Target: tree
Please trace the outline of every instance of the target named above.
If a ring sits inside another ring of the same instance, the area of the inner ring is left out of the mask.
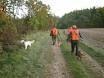
[[[0,41],[3,48],[3,50],[7,51],[15,49],[16,48],[11,48],[15,46],[16,46],[16,42],[18,39],[18,35],[16,27],[12,21],[12,18],[5,13],[3,11],[0,15],[0,19],[1,17],[0,22]]]
[[[104,7],[100,8],[96,8],[94,7],[90,9],[77,10],[64,15],[60,20],[58,23],[58,27],[61,28],[67,28],[67,27],[72,25],[75,24],[79,27],[84,28],[100,27],[104,27]]]
[[[28,9],[28,16],[30,17],[30,21],[29,22],[31,26],[35,29],[39,29],[37,30],[43,29],[47,29],[48,25],[48,21],[49,17],[48,14],[49,16],[48,12],[49,14],[49,6],[47,6],[40,1],[36,0],[29,0],[26,2]]]

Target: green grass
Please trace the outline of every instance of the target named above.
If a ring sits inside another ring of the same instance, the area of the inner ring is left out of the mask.
[[[76,58],[74,55],[71,55],[70,50],[70,46],[66,44],[68,43],[64,42],[61,47],[61,49],[65,59],[66,59],[67,64],[69,69],[71,70],[74,77],[75,78],[92,78],[88,73],[88,72],[85,68],[83,64],[78,60]]]
[[[82,44],[81,42],[80,47],[86,52],[94,59],[102,66],[104,67],[104,52],[103,54],[104,50],[103,52],[99,50],[100,51],[95,51],[97,50],[93,48],[88,46],[89,45],[85,45],[83,42]]]
[[[89,68],[88,64],[85,63],[87,62],[80,61],[76,59],[75,55],[71,55],[70,48],[70,46],[65,42],[64,42],[61,47],[61,49],[65,59],[66,59],[67,65],[70,70],[71,70],[74,77],[75,78],[98,78],[101,76],[99,75],[93,71],[93,70]],[[87,51],[88,53],[89,51],[88,55],[90,52],[90,55],[94,55],[92,57],[101,63],[104,64],[103,62],[104,62],[102,59],[104,59],[104,58],[102,58],[103,55],[97,52],[93,49],[89,47],[84,45],[84,44],[81,43],[80,46],[82,50],[82,47],[85,52]],[[96,57],[99,56],[101,57]],[[102,78],[102,76],[100,77]]]
[[[85,66],[87,65],[82,61],[77,60],[75,56],[76,55],[71,55],[71,51],[70,53],[71,49],[70,51],[70,45],[69,45],[65,42],[64,42],[61,47],[62,52],[67,63],[68,69],[70,69],[74,77],[75,78],[96,78],[96,74],[94,73],[92,73],[94,72],[87,67],[89,66]],[[60,35],[63,37],[63,42],[66,38],[66,36],[64,35]],[[62,31],[61,34],[63,34]]]
[[[52,49],[50,44],[49,41],[52,38],[50,38],[48,33],[46,32],[37,32],[39,33],[34,33],[30,35],[26,36],[26,37],[27,40],[31,40],[35,39],[36,41],[32,46],[31,48],[28,48],[28,50],[24,50],[24,48],[20,48],[19,50],[13,52],[3,53],[4,54],[0,56],[0,78],[46,78],[47,72],[49,72],[45,70],[49,69],[47,67],[48,64],[51,64],[52,59],[53,55],[51,51],[51,49]],[[73,78],[94,78],[94,77],[91,71],[87,68],[88,67],[83,64],[84,63],[76,59],[77,58],[73,55],[71,55],[70,51],[70,47],[66,42],[62,42],[64,43],[61,46],[61,50],[63,54],[65,59],[66,59],[67,65],[70,70],[71,71],[73,76],[75,77]],[[84,44],[80,44],[81,48],[85,51],[100,63],[103,64],[104,64],[104,55],[99,52],[98,52],[93,49],[89,47]],[[62,40],[66,38],[64,35]],[[63,34],[62,32],[59,33]],[[61,36],[62,38],[62,35]]]
[[[50,53],[51,48],[48,42],[49,38],[50,38],[48,34],[46,33],[48,32],[40,32],[38,33],[34,33],[30,35],[29,34],[26,38],[27,40],[31,40],[35,39],[36,41],[32,46],[31,48],[28,48],[28,50],[26,50],[23,48],[20,49],[14,52],[4,53],[2,53],[4,54],[0,56],[0,78],[46,78],[45,75],[46,73],[45,72],[47,68],[46,65],[50,63],[51,63],[52,57],[51,51]]]

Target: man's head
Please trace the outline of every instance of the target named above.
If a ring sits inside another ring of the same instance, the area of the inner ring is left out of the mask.
[[[77,26],[75,25],[72,26],[73,29],[77,29]]]

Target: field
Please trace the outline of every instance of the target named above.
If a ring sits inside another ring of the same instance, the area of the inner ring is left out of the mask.
[[[81,41],[93,50],[93,51],[87,53],[89,54],[97,60],[98,60],[98,61],[104,69],[104,60],[103,62],[104,56],[104,35],[103,31],[104,33],[104,29],[82,29],[81,32],[83,37],[83,41]]]
[[[58,41],[62,43],[60,47],[58,44],[58,42],[54,47],[52,44],[51,38],[49,34],[49,31],[43,32],[33,33],[26,36],[27,41],[28,40],[32,40],[35,39],[36,41],[32,46],[26,50],[23,47],[16,51],[12,53],[4,53],[4,54],[0,56],[0,78],[104,78],[104,32],[103,34],[104,29],[81,29],[81,33],[83,38],[80,43],[80,48],[83,53],[83,56],[81,61],[77,59],[75,55],[71,55],[70,48],[70,43],[69,45],[66,41],[66,36],[63,32],[63,30],[60,30],[60,34],[59,38],[62,38]]]
[[[99,29],[101,28],[97,29],[93,29],[95,28],[91,29],[81,29],[82,36],[84,37],[85,42],[86,42],[95,47],[99,48],[104,49],[104,29],[103,28]]]

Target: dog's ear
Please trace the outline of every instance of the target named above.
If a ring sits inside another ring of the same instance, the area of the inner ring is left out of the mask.
[[[24,40],[21,40],[20,43],[24,43]]]

